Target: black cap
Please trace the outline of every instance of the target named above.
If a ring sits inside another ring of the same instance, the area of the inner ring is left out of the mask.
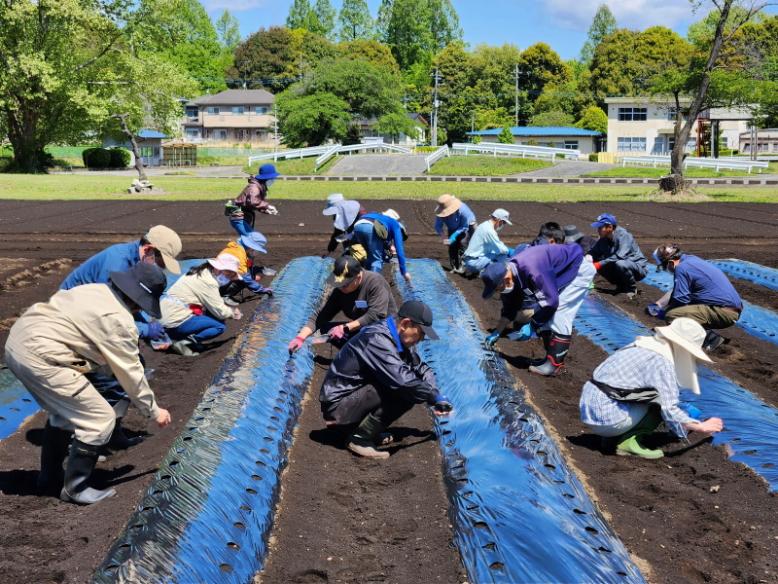
[[[338,288],[344,287],[350,284],[363,270],[361,265],[352,255],[343,255],[335,260],[332,273],[330,277],[330,283],[334,286]]]
[[[109,276],[112,283],[144,311],[155,318],[161,318],[161,313],[159,299],[164,292],[166,285],[166,278],[163,271],[157,265],[141,262],[126,271],[111,272]]]
[[[565,238],[564,243],[578,243],[582,238],[583,240],[584,234],[574,225],[565,225],[564,228]]]
[[[424,302],[412,300],[403,303],[398,312],[399,319],[408,318],[416,324],[420,325],[427,338],[431,340],[437,340],[439,337],[435,330],[432,328],[433,318],[431,309]]]

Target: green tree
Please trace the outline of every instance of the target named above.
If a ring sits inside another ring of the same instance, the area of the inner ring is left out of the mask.
[[[566,127],[572,126],[574,121],[572,116],[569,114],[560,110],[554,110],[540,113],[538,113],[532,116],[529,125],[532,126],[543,126]]]
[[[439,98],[441,105],[439,111],[438,126],[447,129],[448,136],[454,141],[466,140],[466,132],[471,130],[476,104],[485,109],[497,108],[497,104],[493,97],[485,94],[479,95],[473,87],[475,76],[474,64],[472,55],[466,51],[463,42],[454,42],[435,55],[433,66],[439,73],[442,80],[439,89]],[[429,83],[430,85],[429,67],[424,67],[424,111],[430,111],[432,106],[430,98]]]
[[[534,113],[556,110],[561,110],[571,115],[576,119],[580,118],[582,111],[596,102],[591,91],[590,72],[584,64],[578,61],[567,61],[566,64],[571,76],[567,81],[548,83],[534,103]]]
[[[301,95],[290,89],[278,95],[276,101],[280,127],[285,145],[293,148],[298,147],[319,145],[329,140],[342,140],[346,135],[351,117],[348,112],[348,104],[333,94],[327,93],[320,93],[308,95]]]
[[[541,42],[528,47],[521,55],[520,69],[522,73],[522,87],[528,92],[531,99],[536,100],[548,83],[563,83],[570,79],[570,72],[557,53],[546,44]]]
[[[228,75],[231,79],[230,85],[234,87],[260,88],[265,87],[274,92],[280,92],[295,81],[299,72],[295,65],[299,57],[299,52],[295,51],[294,38],[290,30],[284,27],[272,27],[268,29],[261,29],[247,38],[236,48],[234,56],[234,64],[228,71]]]
[[[239,22],[237,18],[225,9],[215,23],[215,28],[220,42],[222,46],[232,51],[237,47],[241,40],[239,28]]]
[[[580,118],[575,124],[576,127],[584,129],[596,131],[605,134],[607,133],[608,120],[607,115],[599,106],[592,105],[583,110]]]
[[[286,21],[286,28],[291,29],[305,28],[308,26],[310,17],[312,10],[309,0],[293,0]]]
[[[418,128],[405,112],[395,111],[384,115],[379,118],[376,124],[375,128],[378,133],[389,136],[393,142],[399,140],[400,136],[404,134],[413,138],[417,138]]]
[[[588,32],[587,39],[584,44],[581,51],[581,61],[587,65],[591,63],[596,48],[604,38],[613,33],[617,28],[617,22],[607,4],[601,4],[598,8]]]
[[[335,39],[335,30],[336,12],[329,0],[316,0],[312,10],[317,22],[317,29],[311,31],[323,36],[331,41]]]
[[[338,44],[337,48],[339,56],[344,59],[359,60],[366,61],[395,75],[399,75],[400,71],[397,63],[389,48],[385,45],[376,40],[362,39],[358,39],[353,41],[342,42]]]
[[[515,143],[513,135],[510,128],[507,126],[502,128],[502,130],[498,137],[498,142],[502,144],[513,144]]]
[[[366,0],[344,0],[339,15],[339,37],[341,41],[349,41],[372,38],[375,32],[374,25]]]

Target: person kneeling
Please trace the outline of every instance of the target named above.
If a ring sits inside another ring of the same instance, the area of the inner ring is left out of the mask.
[[[343,347],[331,364],[320,391],[321,411],[328,427],[358,426],[348,437],[347,448],[358,456],[375,459],[387,459],[391,453],[375,448],[381,443],[391,442],[391,436],[382,436],[382,432],[417,403],[429,403],[436,415],[446,415],[453,409],[450,401],[439,392],[433,372],[420,358],[413,347],[425,338],[436,340],[438,336],[432,327],[432,312],[426,304],[418,301],[408,301],[401,306],[397,316],[366,326]]]
[[[662,449],[648,449],[641,442],[644,437],[653,433],[663,420],[676,436],[686,439],[687,431],[711,433],[723,430],[723,421],[719,418],[710,418],[703,422],[695,420],[679,407],[679,385],[688,388],[695,394],[700,393],[697,371],[697,361],[711,362],[702,347],[706,332],[699,324],[688,318],[678,318],[668,326],[656,328],[654,337],[639,337],[633,342],[610,356],[594,370],[592,377],[584,386],[579,406],[582,421],[594,434],[614,440],[617,455],[632,455],[648,459],[656,459],[664,456]]]
[[[239,262],[232,254],[222,254],[214,259],[210,259],[198,266],[191,268],[187,274],[178,279],[163,297],[161,303],[162,317],[161,321],[173,342],[172,351],[185,356],[196,356],[202,349],[202,343],[221,335],[225,330],[224,320],[228,318],[238,319],[242,316],[238,308],[227,306],[220,294],[220,286],[228,284],[238,278]]]

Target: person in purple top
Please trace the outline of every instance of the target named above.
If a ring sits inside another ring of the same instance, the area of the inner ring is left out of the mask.
[[[659,267],[672,273],[674,277],[674,288],[662,298],[647,307],[646,312],[653,316],[664,319],[669,323],[678,318],[684,317],[689,318],[700,324],[708,332],[702,347],[707,351],[713,351],[727,340],[712,329],[727,328],[734,325],[739,319],[743,308],[742,300],[727,276],[716,266],[694,255],[682,253],[680,246],[674,242],[660,246],[654,251],[653,256]]]
[[[437,199],[435,231],[441,237],[445,226],[447,234],[442,243],[448,247],[449,261],[452,271],[463,274],[462,257],[476,226],[476,216],[468,206],[451,194],[444,194]]]
[[[369,271],[382,272],[385,251],[388,246],[393,246],[399,263],[399,270],[408,283],[412,279],[406,268],[406,260],[403,243],[405,238],[399,216],[394,210],[389,209],[381,213],[370,213],[362,216],[354,225],[352,242],[362,245],[367,254],[367,258],[363,264]]]
[[[532,299],[538,304],[530,322],[509,336],[512,340],[524,341],[531,338],[534,330],[543,341],[546,351],[546,357],[531,364],[530,372],[546,376],[553,376],[560,372],[571,343],[573,322],[579,308],[588,293],[596,271],[591,261],[584,257],[581,247],[576,244],[553,244],[529,247],[515,254],[506,262],[495,262],[483,270],[481,277],[484,283],[483,298],[490,298],[496,291],[501,293],[502,306],[501,317],[497,327],[486,339],[487,346],[492,346],[516,316],[527,298]]]

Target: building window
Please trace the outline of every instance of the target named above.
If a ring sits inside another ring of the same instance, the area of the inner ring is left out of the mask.
[[[217,106],[211,106],[207,107],[207,112],[208,114],[217,115],[220,113],[220,108]]]
[[[225,130],[216,130],[215,133],[216,138],[222,140],[226,140],[227,138],[227,131]]]
[[[646,150],[647,141],[645,137],[618,137],[618,151],[623,152],[645,152]]]
[[[232,109],[232,114],[235,115],[242,115],[246,112],[244,106],[233,106]]]
[[[678,108],[674,107],[670,107],[668,110],[667,115],[667,120],[670,121],[675,121]]]
[[[618,110],[618,121],[647,121],[647,108],[620,107]]]
[[[566,140],[564,143],[564,149],[573,150],[577,150],[579,146],[579,142],[576,140]]]
[[[187,128],[186,131],[186,136],[190,138],[198,138],[200,135],[200,130],[196,128]]]
[[[254,113],[256,114],[263,115],[268,113],[268,107],[264,106],[255,106],[254,109]]]
[[[198,107],[194,106],[188,106],[185,108],[186,112],[186,116],[190,118],[197,118],[199,113],[199,111]]]

